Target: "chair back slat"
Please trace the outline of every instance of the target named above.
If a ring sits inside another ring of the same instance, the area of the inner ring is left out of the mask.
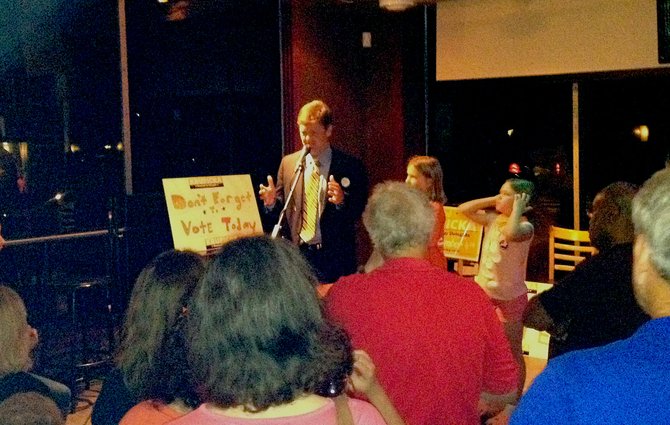
[[[549,237],[549,282],[553,284],[556,270],[563,271],[570,271],[574,270],[575,266],[587,258],[595,254],[597,250],[591,245],[588,231],[564,228],[551,225]]]
[[[555,250],[564,250],[574,252],[586,253],[591,254],[593,253],[595,248],[589,245],[576,245],[572,244],[560,243],[555,242],[554,247]],[[581,243],[587,243],[587,241]]]
[[[577,255],[572,255],[555,253],[555,260],[559,260],[568,261],[573,263],[577,263],[577,264],[586,259],[585,258],[585,257]],[[560,265],[555,263],[555,266]]]
[[[569,241],[578,242],[586,242],[590,243],[590,237],[588,231],[584,230],[580,230],[564,228],[553,226],[551,228],[555,239],[561,239]]]

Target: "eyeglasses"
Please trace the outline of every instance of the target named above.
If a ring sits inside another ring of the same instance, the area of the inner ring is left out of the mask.
[[[589,205],[585,210],[586,214],[589,219],[592,219],[594,215],[594,209],[593,205]]]

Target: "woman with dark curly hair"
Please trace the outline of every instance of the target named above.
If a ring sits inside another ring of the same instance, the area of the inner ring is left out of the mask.
[[[325,319],[315,289],[316,279],[297,250],[286,242],[261,236],[241,239],[228,243],[210,263],[198,289],[191,302],[188,329],[189,357],[204,405],[169,424],[237,424],[253,419],[255,424],[338,424],[338,416],[348,415],[352,424],[378,425],[386,423],[378,411],[369,403],[341,396],[354,367],[354,360],[348,336]],[[383,391],[378,384],[373,393],[367,393],[371,400],[382,400],[380,409],[387,412]],[[362,370],[358,370],[353,379],[360,378]]]
[[[151,400],[133,409],[133,416],[144,417],[147,409],[151,415],[155,411],[165,418],[175,418],[189,411],[199,403],[192,389],[186,362],[186,353],[183,334],[188,303],[204,270],[203,260],[194,252],[167,251],[154,258],[140,273],[133,288],[125,319],[121,344],[116,360],[117,368],[110,373],[104,382],[101,393],[93,409],[92,425],[116,425],[128,411],[143,400]],[[132,423],[133,418],[124,419],[124,423]],[[143,419],[137,423],[150,424]]]

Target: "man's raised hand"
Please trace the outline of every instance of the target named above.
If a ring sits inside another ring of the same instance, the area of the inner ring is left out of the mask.
[[[272,176],[268,175],[267,178],[267,186],[260,184],[259,196],[261,200],[263,200],[265,206],[270,207],[274,206],[277,197],[276,188]]]

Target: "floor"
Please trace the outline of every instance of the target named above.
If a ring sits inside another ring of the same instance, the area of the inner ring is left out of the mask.
[[[67,419],[66,425],[86,425],[91,424],[91,420],[92,406],[98,395],[103,381],[95,381],[91,383],[91,388],[83,391],[74,413],[70,414]]]
[[[526,379],[524,387],[524,392],[529,388],[536,376],[540,374],[546,365],[547,361],[546,359],[524,356],[525,361],[526,365]]]
[[[84,391],[81,398],[87,401],[80,401],[75,412],[67,417],[66,425],[91,425],[91,420],[92,404],[96,399],[101,386],[101,381],[94,381],[91,386],[91,389]],[[544,368],[546,364],[546,360],[532,357],[525,356],[525,360],[527,369],[527,374],[525,388],[526,390],[534,379]]]

